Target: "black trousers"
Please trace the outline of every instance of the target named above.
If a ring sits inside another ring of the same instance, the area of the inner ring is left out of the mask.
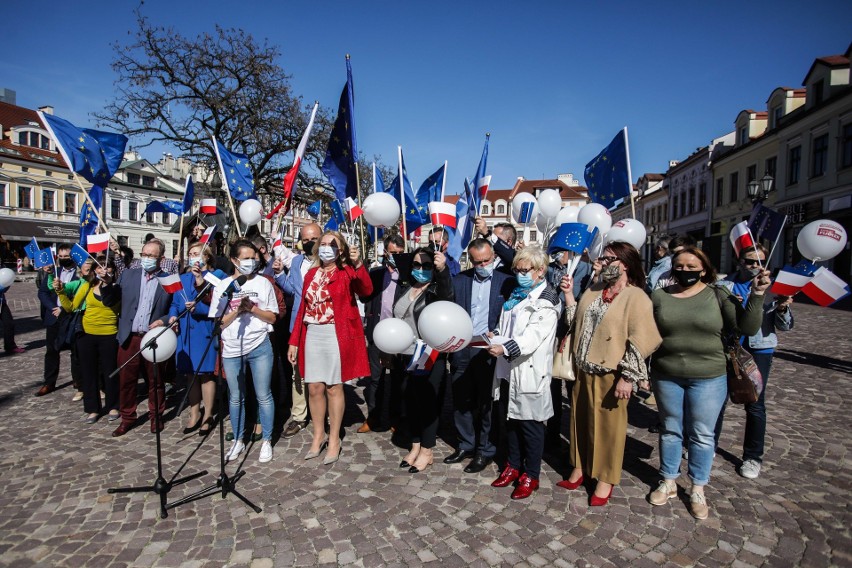
[[[398,357],[388,356],[392,363],[388,373],[381,363],[381,351],[373,344],[369,344],[367,350],[371,372],[364,390],[364,395],[371,427],[386,429],[398,422],[402,413],[402,396],[405,371],[401,368]]]
[[[446,373],[446,355],[441,355],[435,363],[428,375],[422,376],[408,373],[406,392],[406,405],[412,443],[420,443],[423,448],[429,449],[434,448],[436,444],[440,410],[442,401],[440,396],[441,386]]]
[[[13,317],[6,301],[2,301],[0,304],[0,323],[2,323],[4,348],[5,352],[10,352],[16,348],[17,346],[15,342],[15,326]]]
[[[80,359],[86,363],[82,367],[82,378],[84,413],[100,413],[104,410],[118,410],[119,404],[119,376],[108,378],[117,369],[117,356],[118,346],[116,335],[105,336],[84,334],[77,338],[77,347]],[[100,390],[99,383],[103,381],[105,388],[105,408],[101,408]]]
[[[60,369],[61,354],[56,348],[56,342],[60,329],[59,319],[53,324],[46,327],[46,345],[44,359],[44,384],[48,386],[55,387],[57,382]],[[73,385],[76,390],[81,390],[80,367],[77,353],[76,340],[71,344],[71,373]],[[59,317],[71,317],[68,315],[64,314]]]
[[[533,479],[539,479],[545,438],[545,423],[531,420],[521,420],[509,419],[507,424],[508,450],[508,464]]]
[[[468,360],[465,368],[460,372],[454,371],[452,377],[452,393],[455,425],[459,441],[459,450],[472,451],[488,458],[493,458],[496,453],[496,440],[492,437],[493,377],[496,360],[484,349],[471,349],[472,357]]]

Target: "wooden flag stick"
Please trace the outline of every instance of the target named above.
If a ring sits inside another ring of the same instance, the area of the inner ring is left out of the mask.
[[[103,227],[105,231],[108,231],[108,227],[102,218],[99,210],[94,205],[90,197],[80,181],[76,173],[71,170],[74,180],[77,184],[81,191],[85,199],[88,203],[91,209],[94,213],[98,221],[99,225]],[[105,202],[106,194],[106,188],[102,188],[104,194],[103,198]]]

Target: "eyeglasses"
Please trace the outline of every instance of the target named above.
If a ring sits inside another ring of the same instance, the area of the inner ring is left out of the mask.
[[[763,259],[757,260],[759,259],[753,259],[745,258],[741,261],[746,265],[757,265],[765,261]]]
[[[516,274],[521,274],[525,275],[535,270],[532,266],[528,268],[514,268],[513,271]]]
[[[430,270],[434,268],[434,264],[429,262],[423,263],[419,263],[421,262],[414,261],[411,266],[415,269],[419,269]]]
[[[602,256],[600,257],[596,260],[602,264],[607,265],[615,261],[619,260],[617,257],[613,256]]]

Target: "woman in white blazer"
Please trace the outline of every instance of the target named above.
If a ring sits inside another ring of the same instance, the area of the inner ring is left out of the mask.
[[[507,425],[508,461],[501,475],[491,485],[495,487],[504,487],[517,482],[511,499],[525,499],[538,489],[545,434],[546,421],[554,414],[550,390],[554,338],[561,307],[558,293],[546,283],[545,275],[549,258],[539,246],[530,246],[519,251],[514,258],[512,266],[519,285],[504,304],[499,326],[499,334],[493,337],[489,353],[498,359],[495,371],[495,394],[499,393],[499,380],[508,381],[508,420]]]

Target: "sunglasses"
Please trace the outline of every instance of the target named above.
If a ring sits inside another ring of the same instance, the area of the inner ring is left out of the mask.
[[[597,259],[600,263],[605,264],[609,264],[614,261],[618,261],[618,258],[614,256],[602,256]]]
[[[434,268],[434,264],[429,262],[423,263],[419,263],[421,262],[414,261],[411,266],[415,269],[419,269],[430,270]]]
[[[764,261],[762,260],[744,258],[746,259],[742,259],[742,262],[746,265],[757,265]]]

